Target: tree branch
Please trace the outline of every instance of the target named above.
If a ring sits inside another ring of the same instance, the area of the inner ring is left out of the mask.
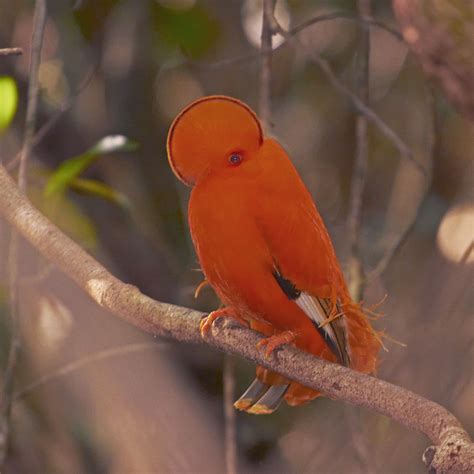
[[[382,22],[371,17],[354,16],[354,14],[346,12],[334,12],[315,16],[305,21],[290,30],[289,33],[294,36],[308,27],[320,22],[338,19],[343,19],[352,20],[358,23],[365,28],[372,26],[382,29],[390,33],[393,37],[402,42],[404,42],[402,34],[398,31],[390,26]]]
[[[311,58],[321,69],[335,89],[344,96],[348,98],[355,109],[377,127],[380,132],[397,148],[401,156],[411,162],[418,171],[426,176],[426,171],[422,165],[415,159],[411,150],[399,135],[372,109],[366,105],[362,99],[355,94],[343,83],[342,83],[333,70],[328,61],[315,52],[305,46],[298,37],[294,36],[278,24],[277,20],[274,17],[274,22],[276,31],[283,36],[285,40],[293,42],[303,50],[307,56]]]
[[[39,129],[34,135],[31,140],[31,146],[30,151],[39,144],[57,123],[63,115],[66,112],[70,109],[76,100],[89,85],[93,77],[97,70],[97,65],[92,67],[87,71],[74,92],[69,95],[69,96],[59,108]],[[5,165],[6,169],[9,171],[13,170],[19,163],[22,155],[22,150],[11,160]]]
[[[437,468],[441,466],[459,470],[474,470],[474,447],[459,421],[445,408],[410,391],[384,381],[320,359],[286,345],[268,360],[256,346],[262,335],[241,326],[236,327],[227,320],[215,322],[205,339],[208,344],[225,352],[238,355],[324,393],[330,397],[370,409],[389,417],[407,427],[424,433],[436,445],[426,450],[425,461],[430,467]],[[204,314],[193,310],[156,301],[144,295],[134,286],[121,282],[61,231],[36,209],[19,189],[4,168],[0,165],[0,214],[41,253],[80,286],[95,302],[115,315],[153,335],[172,338],[184,342],[202,343],[199,327],[199,323]]]
[[[349,205],[348,226],[348,233],[350,250],[349,263],[349,285],[352,297],[356,301],[362,301],[366,283],[359,242],[362,222],[362,204],[368,166],[368,120],[364,114],[359,113],[356,117],[356,145],[354,167],[351,181]],[[369,107],[369,69],[370,47],[370,31],[368,25],[364,24],[360,33],[359,47],[356,53],[356,90],[358,95],[365,104]],[[371,7],[370,0],[357,0],[358,12],[361,18],[369,18],[371,14]]]
[[[32,38],[32,47],[29,74],[28,95],[25,128],[25,134],[20,159],[18,180],[20,189],[25,191],[26,187],[26,170],[28,158],[31,151],[33,138],[35,133],[39,91],[38,74],[41,58],[41,52],[43,43],[44,31],[47,17],[46,0],[37,0],[35,7],[34,27]]]
[[[272,48],[273,26],[272,22],[276,0],[263,0],[262,19],[261,50],[260,84],[259,105],[259,112],[264,130],[269,130],[271,123],[271,79],[272,57]]]
[[[13,227],[8,251],[9,295],[10,329],[11,329],[10,344],[4,378],[0,410],[0,469],[3,465],[6,458],[10,430],[9,423],[15,372],[20,349],[19,322],[19,288],[18,284],[19,274],[19,237]],[[47,17],[46,0],[37,0],[35,5],[34,24],[32,39],[29,75],[28,94],[24,137],[21,151],[18,178],[19,190],[26,191],[26,175],[28,158],[32,147],[32,141],[35,131],[39,88],[38,76],[44,32]]]
[[[321,22],[330,21],[341,19],[351,20],[363,25],[373,26],[377,28],[382,29],[390,33],[394,38],[403,43],[405,43],[400,32],[381,21],[371,18],[362,18],[346,12],[334,12],[315,16],[301,23],[288,31],[289,35],[295,36],[309,27]],[[190,61],[191,65],[207,69],[214,69],[236,64],[242,62],[250,61],[259,58],[262,53],[267,51],[261,48],[260,51],[244,54],[229,58],[207,63]],[[273,53],[285,47],[289,44],[288,38],[281,43],[273,48]]]
[[[369,151],[368,134],[368,120],[363,114],[358,113],[355,118],[355,137],[356,141],[354,162],[350,189],[348,223],[349,257],[349,290],[352,297],[355,301],[362,301],[366,286],[366,282],[364,266],[360,249],[360,237],[362,225],[362,210],[365,187],[367,178]],[[369,106],[369,85],[370,31],[368,22],[361,22],[358,45],[355,55],[355,89],[358,96]],[[369,448],[359,429],[360,413],[348,408],[345,412],[351,435],[355,452],[361,465],[362,471],[368,474],[372,474],[374,470],[369,460]],[[358,15],[365,20],[371,18],[372,11],[371,0],[357,0]]]
[[[233,406],[235,391],[235,365],[232,356],[226,353],[224,356],[223,378],[224,394],[223,399],[224,407],[225,435],[225,452],[226,474],[237,474],[237,440],[236,411]]]
[[[437,110],[436,95],[434,88],[430,86],[428,96],[431,112],[432,122],[430,150],[429,150],[431,162],[426,168],[427,172],[423,186],[423,190],[418,202],[416,204],[416,211],[397,237],[390,242],[380,259],[373,269],[368,272],[367,281],[371,282],[383,274],[396,254],[405,243],[415,227],[417,222],[423,205],[430,191],[432,182],[432,169],[439,150],[439,143],[441,132],[438,114]]]

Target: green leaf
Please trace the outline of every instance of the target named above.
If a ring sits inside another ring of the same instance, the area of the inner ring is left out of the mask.
[[[99,181],[98,180],[76,178],[70,182],[70,188],[78,192],[99,197],[119,206],[128,212],[131,210],[131,204],[126,195]]]
[[[12,120],[17,109],[18,99],[18,92],[15,80],[9,76],[0,76],[0,132],[4,131],[8,127]]]
[[[45,196],[51,196],[51,195],[64,192],[74,179],[78,178],[84,171],[102,155],[118,151],[132,151],[137,149],[137,144],[126,137],[122,135],[111,135],[103,138],[89,150],[78,156],[66,160],[53,172],[48,181],[45,190]]]
[[[152,6],[154,18],[154,26],[157,33],[163,42],[173,47],[177,46],[192,58],[196,58],[206,53],[215,43],[219,34],[219,26],[217,21],[209,15],[207,11],[198,5],[188,10],[175,10],[161,6],[157,3],[153,2]]]

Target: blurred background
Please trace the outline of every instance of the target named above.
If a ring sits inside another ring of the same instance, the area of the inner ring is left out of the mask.
[[[54,1],[47,2],[49,11],[39,76],[41,93],[37,128],[45,127],[33,151],[28,172],[28,192],[35,205],[121,279],[138,286],[142,292],[158,300],[209,311],[220,305],[209,287],[195,300],[192,294],[202,278],[186,225],[189,189],[176,180],[167,163],[165,140],[171,121],[187,103],[209,93],[235,96],[257,109],[259,97],[259,53],[262,16],[260,0],[100,0]],[[153,339],[98,308],[80,289],[24,243],[21,250],[20,308],[22,345],[12,416],[11,450],[4,470],[8,473],[224,473],[223,355],[208,348]],[[370,27],[370,105],[407,142],[428,173],[423,177],[373,126],[369,126],[369,168],[363,207],[360,246],[368,281],[363,302],[369,307],[389,295],[377,310],[385,314],[373,324],[407,347],[387,341],[377,375],[444,405],[460,419],[468,431],[474,432],[472,363],[473,359],[472,288],[474,253],[468,251],[474,231],[473,170],[474,132],[472,123],[459,114],[427,77],[404,43],[382,28]],[[237,413],[238,473],[373,473],[426,472],[420,456],[430,441],[382,416],[322,398],[300,408],[281,407],[274,415],[260,417]],[[303,49],[275,37],[272,74],[272,133],[284,145],[309,188],[331,233],[342,267],[346,270],[349,254],[347,222],[355,145],[355,113],[349,101],[334,89]],[[16,104],[11,123],[0,123],[0,159],[14,175],[23,135],[34,2],[0,0],[0,47],[23,47],[23,55],[0,59],[0,110],[8,98]],[[310,26],[298,35],[305,47],[328,59],[341,81],[354,90],[360,25],[352,19],[335,19]],[[275,14],[283,26],[291,29],[314,16],[337,11],[356,16],[356,3],[349,0],[278,0]],[[0,220],[0,364],[5,368],[9,337],[7,310],[7,256],[9,228]],[[57,169],[67,170],[72,158],[83,160],[94,155],[79,178],[58,185]],[[236,398],[254,377],[254,366],[236,359]],[[397,29],[389,0],[372,1],[374,17]],[[97,144],[106,136],[122,134],[124,144],[97,154]],[[403,243],[382,272],[371,272],[404,234]]]

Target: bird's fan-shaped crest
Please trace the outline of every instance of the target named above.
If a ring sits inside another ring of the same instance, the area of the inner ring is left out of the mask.
[[[225,158],[227,154],[243,148],[251,151],[258,148],[263,140],[263,132],[259,121],[256,115],[248,106],[237,99],[225,96],[209,96],[197,100],[186,107],[176,118],[170,128],[167,141],[167,149],[169,162],[176,176],[187,185],[194,185],[214,160]]]

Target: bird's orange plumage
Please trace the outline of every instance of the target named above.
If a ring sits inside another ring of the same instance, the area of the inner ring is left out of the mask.
[[[193,187],[189,204],[189,224],[194,244],[205,276],[224,304],[236,316],[249,322],[251,326],[270,337],[291,331],[294,345],[317,356],[338,362],[337,351],[323,338],[324,334],[300,302],[308,301],[322,302],[328,318],[336,317],[331,324],[343,340],[340,344],[347,355],[344,362],[356,370],[371,373],[375,370],[377,354],[380,347],[379,340],[359,306],[351,300],[327,230],[308,191],[283,148],[273,139],[264,137],[259,121],[254,112],[238,100],[223,96],[211,96],[199,100],[188,106],[174,121],[168,137],[168,156],[175,174],[183,181]],[[300,405],[318,395],[314,391],[292,382],[283,394],[289,405]],[[282,385],[290,383],[279,376],[259,367],[256,376],[266,385]],[[247,402],[241,402],[238,408],[248,409]]]

